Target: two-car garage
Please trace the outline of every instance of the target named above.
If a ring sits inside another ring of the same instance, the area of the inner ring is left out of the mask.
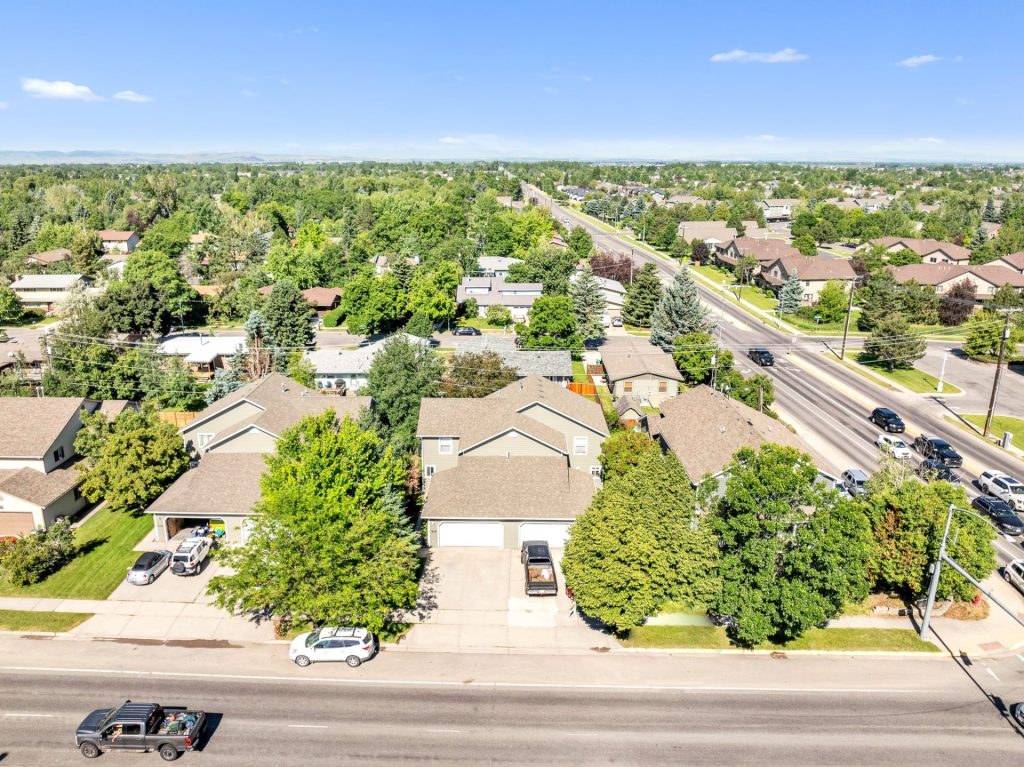
[[[466,547],[518,548],[525,540],[544,540],[553,548],[563,548],[566,540],[571,522],[563,521],[534,521],[508,520],[504,521],[462,520],[442,520],[429,523],[428,544],[432,546],[449,547],[455,546]]]

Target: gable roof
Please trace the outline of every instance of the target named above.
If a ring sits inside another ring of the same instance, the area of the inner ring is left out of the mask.
[[[996,261],[1003,261],[1011,267],[1020,271],[1024,271],[1024,251],[1013,253],[1001,257]]]
[[[616,412],[621,418],[627,411],[632,410],[641,415],[645,414],[644,413],[642,401],[637,397],[633,395],[625,395],[615,400],[614,405]]]
[[[833,280],[850,281],[855,280],[857,275],[849,260],[840,258],[830,259],[815,256],[809,257],[801,255],[778,258],[766,267],[771,270],[777,263],[787,278],[795,273],[799,279],[806,281],[814,281]]]
[[[648,349],[623,351],[607,351],[602,353],[602,359],[609,381],[613,382],[642,375],[651,375],[670,380],[682,381],[683,379],[671,355],[656,347],[652,346]]]
[[[383,348],[385,343],[395,335],[404,337],[406,341],[426,348],[430,343],[428,339],[404,333],[399,333],[354,349],[322,349],[305,351],[305,356],[313,366],[315,371],[320,374],[349,375],[359,375],[368,373],[374,358]]]
[[[128,231],[104,229],[96,232],[102,241],[126,241],[130,240],[132,236],[136,236],[135,231]]]
[[[27,289],[50,290],[57,290],[68,289],[75,284],[88,280],[81,274],[38,274],[22,276],[10,285],[12,290]]]
[[[76,459],[53,469],[46,473],[27,467],[16,470],[0,471],[0,492],[7,494],[44,508],[59,499],[78,485],[81,480]]]
[[[552,382],[540,376],[531,375],[510,384],[485,398],[485,400],[504,400],[515,412],[522,412],[532,405],[537,404],[562,415],[600,434],[607,435],[609,431],[601,406],[592,400],[573,393],[558,383]]]
[[[317,415],[328,409],[334,409],[340,419],[347,415],[356,417],[361,409],[370,405],[371,397],[341,397],[323,394],[304,386],[285,376],[275,372],[249,383],[212,404],[205,409],[192,421],[180,430],[182,434],[197,431],[207,421],[226,412],[242,402],[251,403],[259,412],[226,426],[211,439],[210,446],[245,429],[256,427],[275,437],[307,416]]]
[[[595,482],[588,473],[568,468],[563,457],[468,457],[461,459],[455,467],[436,473],[432,478],[421,515],[424,519],[467,518],[496,519],[538,519],[573,520],[587,509],[595,491]]]
[[[514,368],[521,377],[532,375],[537,375],[545,377],[554,377],[571,378],[573,375],[571,353],[567,350],[537,351],[520,351],[501,351],[497,352],[506,366]]]
[[[659,438],[678,458],[695,484],[706,474],[717,475],[731,462],[733,454],[742,447],[759,448],[762,444],[771,443],[794,447],[807,453],[807,447],[780,422],[736,400],[728,398],[704,384],[685,391],[660,405],[661,415],[648,415],[647,422],[651,435]]]
[[[913,280],[923,285],[937,286],[953,280],[959,281],[969,274],[998,287],[1008,284],[1016,288],[1024,288],[1024,275],[1006,267],[993,264],[973,266],[945,263],[925,263],[904,265],[891,269],[898,282],[902,283]]]
[[[73,255],[69,249],[65,248],[57,248],[37,253],[30,254],[25,258],[32,261],[38,262],[42,264],[51,264],[66,260]]]
[[[230,357],[247,349],[248,342],[246,336],[216,336],[201,334],[184,334],[180,335],[168,336],[160,340],[157,350],[160,354],[184,357],[186,362],[201,363],[209,363],[219,357]]]
[[[301,291],[303,298],[309,303],[317,307],[330,307],[341,298],[342,292],[341,288],[319,287],[312,287]]]
[[[717,247],[721,250],[725,250],[733,246],[741,255],[752,254],[762,262],[769,262],[781,257],[801,255],[799,250],[790,246],[781,240],[744,236],[735,238]]]
[[[870,244],[883,246],[889,248],[899,245],[923,257],[940,250],[956,261],[967,260],[971,256],[968,249],[953,243],[924,238],[907,238],[890,236],[873,239]]]
[[[149,506],[147,513],[163,513],[196,516],[231,514],[249,514],[261,497],[260,478],[266,469],[265,455],[258,453],[220,453],[214,452],[204,456],[197,466],[186,471]]]
[[[771,207],[782,207],[787,205],[791,207],[801,204],[802,200],[798,198],[767,198],[761,201]]]
[[[45,457],[48,450],[68,424],[82,408],[96,402],[78,397],[0,397],[0,457],[41,459]]]

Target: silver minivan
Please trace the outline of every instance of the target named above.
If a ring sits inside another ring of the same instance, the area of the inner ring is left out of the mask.
[[[866,483],[868,479],[867,473],[861,469],[853,468],[843,472],[841,476],[841,481],[843,486],[851,496],[858,497],[866,492]]]
[[[1003,576],[1006,581],[1014,586],[1024,594],[1024,559],[1015,559],[1006,564],[1003,570]]]

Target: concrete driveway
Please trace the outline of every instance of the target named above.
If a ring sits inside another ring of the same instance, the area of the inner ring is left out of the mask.
[[[219,570],[221,566],[207,558],[198,574],[190,576],[179,576],[166,569],[152,584],[144,586],[133,585],[125,581],[107,598],[111,600],[129,601],[192,603],[207,604],[211,601],[205,592],[210,580]]]
[[[462,652],[589,652],[615,646],[614,638],[591,627],[575,612],[565,593],[559,566],[560,593],[555,597],[527,597],[524,593],[524,576],[518,550],[452,547],[432,549],[422,583],[420,604],[405,618],[416,624],[401,643],[409,649]],[[556,565],[560,563],[561,550],[553,550]]]

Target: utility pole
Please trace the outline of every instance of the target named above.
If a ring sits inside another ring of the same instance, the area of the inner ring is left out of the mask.
[[[1010,324],[1011,314],[1007,311],[1005,319],[1004,325],[993,383],[988,409],[983,431],[983,437],[987,437],[990,429],[1000,381],[1002,365],[1004,359],[1007,342],[1010,336]]]
[[[854,295],[857,282],[855,278],[850,287],[850,293],[847,313],[844,324],[844,330],[841,351],[839,356],[840,360],[844,359],[853,305],[854,299]]]
[[[763,386],[760,382],[758,385],[758,412],[763,413],[764,394],[763,390]]]

